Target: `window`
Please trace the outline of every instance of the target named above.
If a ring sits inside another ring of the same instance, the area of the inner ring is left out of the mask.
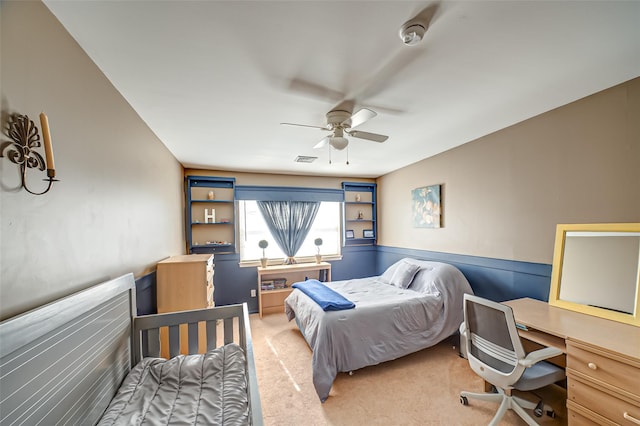
[[[263,255],[257,243],[263,239],[269,241],[269,246],[265,251],[266,257],[273,259],[284,259],[286,256],[279,247],[270,233],[258,208],[255,200],[240,200],[238,213],[240,240],[240,261],[254,261],[260,259]],[[322,238],[324,244],[320,247],[320,251],[323,256],[340,255],[340,202],[322,201],[311,230],[295,257],[313,257],[318,251],[313,241],[317,238]]]

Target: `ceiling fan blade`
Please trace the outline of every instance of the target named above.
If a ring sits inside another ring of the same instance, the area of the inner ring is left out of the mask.
[[[318,149],[323,148],[329,143],[330,137],[328,136],[324,138],[313,147],[314,149]]]
[[[384,61],[380,67],[372,73],[369,79],[364,82],[352,92],[347,94],[356,99],[369,99],[376,95],[381,93],[394,83],[394,79],[403,71],[410,68],[425,52],[424,47],[417,47],[410,49],[402,47]],[[421,10],[412,18],[408,21],[416,21],[422,24],[426,28],[428,37],[429,27],[438,19],[440,4],[439,1],[425,7]]]
[[[355,131],[349,131],[348,134],[353,137],[359,138],[381,143],[381,142],[385,142],[388,138],[388,136],[379,134],[354,130]]]
[[[414,19],[420,20],[426,27],[428,29],[435,17],[439,12],[440,2],[436,2],[427,6],[417,13]]]
[[[283,123],[285,122],[279,124],[284,125],[297,126],[306,127],[315,128],[323,130],[330,130],[326,127],[317,126],[292,123]]]
[[[296,92],[303,95],[324,101],[330,101],[335,102],[344,99],[345,95],[344,93],[337,91],[319,84],[298,78],[293,78],[289,83],[289,90]]]
[[[367,108],[362,108],[351,116],[351,123],[350,128],[354,128],[362,124],[370,119],[376,117],[377,113]]]

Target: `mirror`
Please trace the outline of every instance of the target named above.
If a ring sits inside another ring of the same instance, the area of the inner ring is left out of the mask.
[[[549,303],[556,306],[640,327],[640,223],[613,223],[611,224],[561,224],[557,226]]]

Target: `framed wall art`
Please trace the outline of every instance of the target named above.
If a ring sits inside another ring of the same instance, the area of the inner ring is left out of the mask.
[[[441,185],[430,185],[412,190],[412,217],[413,227],[420,228],[440,228],[442,224]]]

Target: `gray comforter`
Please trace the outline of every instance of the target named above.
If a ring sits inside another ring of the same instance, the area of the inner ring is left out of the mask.
[[[246,425],[250,423],[249,416],[247,386],[245,370],[245,355],[241,347],[232,343],[199,355],[181,355],[167,360],[160,358],[145,358],[133,368],[123,382],[98,425],[174,425],[178,424],[201,425]]]
[[[409,289],[402,289],[385,282],[378,277],[373,277],[325,283],[357,305],[354,309],[335,311],[324,311],[311,299],[299,290],[294,290],[285,301],[285,311],[289,320],[295,319],[313,353],[312,360],[313,382],[320,400],[324,402],[327,398],[333,382],[338,372],[346,372],[398,358],[434,345],[456,332],[463,320],[463,293],[473,293],[467,280],[457,268],[444,263],[417,261],[422,266]]]

